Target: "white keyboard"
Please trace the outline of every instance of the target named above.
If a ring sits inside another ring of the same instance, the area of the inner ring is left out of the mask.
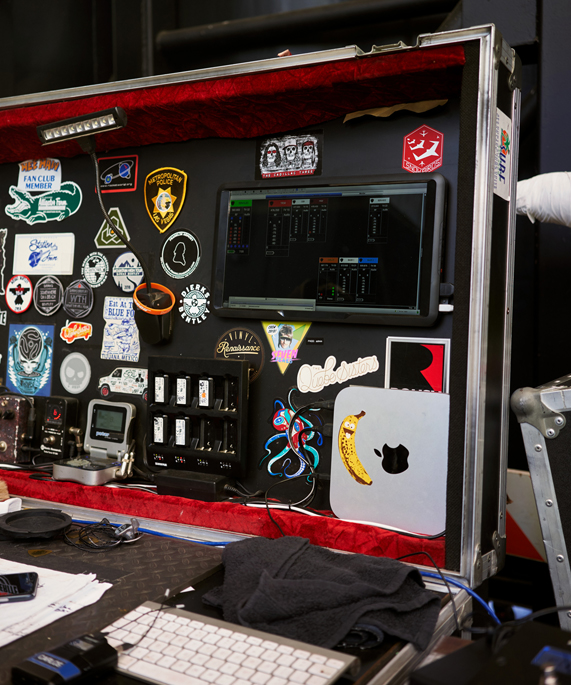
[[[119,655],[118,671],[149,682],[167,685],[287,685],[330,685],[347,670],[355,671],[360,660],[347,655],[175,608],[162,608],[158,603],[146,602],[115,622],[103,631],[114,647],[126,642],[135,645],[131,649]]]

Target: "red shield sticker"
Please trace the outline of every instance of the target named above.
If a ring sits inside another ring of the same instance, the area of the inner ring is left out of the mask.
[[[427,126],[422,126],[404,137],[402,168],[412,173],[431,172],[438,168],[442,165],[443,145],[443,134]]]

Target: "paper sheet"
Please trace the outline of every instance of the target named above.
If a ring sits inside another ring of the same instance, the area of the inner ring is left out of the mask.
[[[64,616],[96,602],[113,585],[97,581],[95,574],[71,574],[0,559],[0,575],[11,573],[38,572],[39,582],[37,594],[33,600],[0,604],[0,647],[43,627]]]

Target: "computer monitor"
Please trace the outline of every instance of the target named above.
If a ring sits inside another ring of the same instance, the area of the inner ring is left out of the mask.
[[[445,216],[445,179],[439,174],[400,175],[345,179],[282,179],[246,184],[225,185],[219,190],[212,300],[214,312],[221,316],[275,319],[281,316],[296,320],[424,326],[433,324],[438,314],[442,236]]]

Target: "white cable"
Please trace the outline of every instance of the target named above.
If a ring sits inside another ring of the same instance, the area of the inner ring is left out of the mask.
[[[310,516],[314,516],[321,517],[322,515],[297,507],[294,505],[289,506],[285,504],[268,504],[266,507],[266,503],[246,503],[245,506],[250,507],[267,509],[266,508],[274,509],[289,510],[304,514]]]

